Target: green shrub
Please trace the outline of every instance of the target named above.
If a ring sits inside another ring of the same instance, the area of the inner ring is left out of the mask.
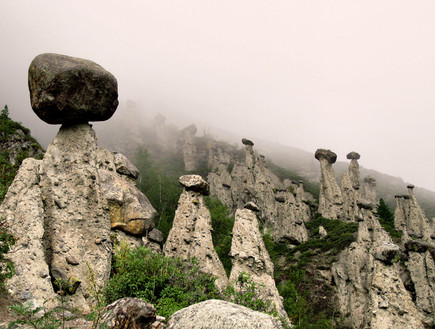
[[[147,150],[145,149],[140,149],[137,153],[135,159],[135,163],[141,174],[138,180],[138,187],[147,197],[152,205],[158,213],[158,217],[156,219],[156,228],[162,231],[165,241],[172,226],[173,221],[182,189],[178,181],[179,175],[179,169],[173,168],[171,169],[172,175],[167,174],[167,170],[163,167],[152,160]]]
[[[195,303],[209,299],[217,299],[221,297],[214,284],[215,278],[211,275],[199,272],[195,261],[184,261],[179,259],[167,258],[160,254],[156,254],[143,247],[131,249],[125,243],[121,243],[116,249],[113,259],[112,275],[105,290],[106,303],[110,303],[122,297],[137,297],[155,305],[158,314],[168,318],[176,311]]]
[[[272,304],[271,301],[266,301],[258,297],[258,293],[257,284],[254,282],[249,274],[245,272],[240,272],[236,280],[230,284],[224,292],[227,300],[236,304],[244,306],[249,308],[253,310],[269,314],[274,316],[278,316],[276,309]]]
[[[378,205],[376,210],[376,214],[382,227],[390,234],[392,238],[400,239],[402,235],[402,231],[396,230],[394,223],[394,215],[393,213],[383,199],[381,198]]]
[[[3,292],[4,288],[4,283],[6,279],[11,277],[14,273],[14,269],[13,264],[5,259],[4,255],[9,251],[11,246],[15,243],[16,239],[9,231],[7,225],[6,220],[0,218],[0,292]]]
[[[231,259],[229,255],[231,249],[232,239],[231,235],[234,224],[235,218],[230,216],[230,211],[220,200],[215,197],[205,197],[205,203],[210,212],[211,215],[213,231],[212,232],[212,238],[214,247],[223,265],[228,276],[229,276],[231,271],[232,265]]]

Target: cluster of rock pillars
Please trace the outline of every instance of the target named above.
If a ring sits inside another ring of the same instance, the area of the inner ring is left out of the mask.
[[[273,278],[274,266],[265,247],[259,227],[259,221],[275,241],[286,242],[290,247],[308,241],[308,235],[305,223],[312,219],[310,204],[314,199],[304,190],[302,182],[281,181],[266,168],[264,157],[254,152],[252,140],[243,139],[245,158],[242,162],[235,153],[220,147],[211,148],[207,158],[211,171],[206,180],[197,175],[182,176],[179,180],[184,189],[180,197],[172,228],[164,245],[162,234],[154,226],[155,211],[146,197],[134,184],[140,173],[124,155],[98,147],[96,136],[89,121],[107,120],[114,114],[118,104],[117,81],[110,73],[91,61],[53,54],[44,54],[35,58],[29,69],[29,85],[32,108],[39,118],[50,124],[62,124],[59,132],[48,148],[42,160],[29,158],[24,161],[0,208],[0,217],[5,217],[17,241],[7,256],[15,265],[16,275],[6,282],[9,293],[18,300],[54,308],[58,302],[56,281],[60,279],[68,284],[67,304],[87,312],[92,301],[87,291],[90,284],[87,274],[91,265],[101,286],[109,278],[112,250],[112,239],[127,240],[134,246],[144,245],[170,257],[196,258],[202,271],[215,275],[217,287],[222,289],[242,271],[250,274],[259,288],[261,297],[271,301],[281,317],[287,316]],[[355,152],[349,153],[350,165],[338,186],[332,165],[338,156],[329,150],[319,149],[314,156],[320,161],[321,179],[318,213],[327,218],[359,223],[356,241],[340,253],[339,262],[333,263],[331,276],[336,294],[338,308],[347,325],[354,328],[424,328],[424,324],[434,322],[435,302],[434,228],[418,204],[413,192],[413,186],[408,186],[409,194],[396,197],[395,226],[403,232],[401,240],[393,242],[388,233],[380,225],[375,212],[376,204],[375,181],[373,177],[360,178],[358,160],[360,156]],[[220,199],[235,215],[231,249],[232,271],[228,278],[214,249],[211,234],[211,215],[204,202],[204,196],[210,193]],[[186,129],[186,170],[195,169],[192,137],[197,130]],[[328,233],[321,227],[322,234]]]

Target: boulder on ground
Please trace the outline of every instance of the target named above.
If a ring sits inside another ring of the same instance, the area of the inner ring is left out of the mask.
[[[102,324],[111,329],[138,329],[165,328],[159,321],[156,321],[156,310],[154,306],[138,298],[125,297],[118,300],[107,306],[101,320]]]
[[[197,329],[208,328],[231,329],[281,329],[283,328],[280,322],[271,316],[260,312],[254,311],[243,306],[220,300],[208,300],[190,306],[180,310],[173,314],[168,323],[168,329]]]

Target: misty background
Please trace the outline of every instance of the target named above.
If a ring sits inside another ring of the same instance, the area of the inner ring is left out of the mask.
[[[109,124],[121,123],[127,108],[134,108],[137,121],[151,120],[156,113],[161,113],[181,129],[192,123],[211,132],[222,129],[254,140],[263,139],[313,152],[318,148],[332,149],[342,161],[348,152],[357,150],[361,155],[360,164],[365,167],[401,177],[407,182],[435,191],[435,177],[433,173],[435,129],[435,2],[430,0],[414,2],[406,1],[254,1],[250,0],[226,1],[191,0],[179,1],[130,1],[1,0],[0,7],[0,107],[8,104],[11,118],[22,122],[45,147],[54,137],[59,127],[49,125],[38,119],[31,109],[27,84],[27,70],[33,58],[42,53],[51,52],[89,59],[99,64],[114,75],[118,81],[120,106]],[[106,121],[94,126],[104,128]]]

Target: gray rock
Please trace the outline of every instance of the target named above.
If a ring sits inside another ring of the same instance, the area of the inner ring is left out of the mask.
[[[119,153],[114,153],[114,163],[117,173],[128,176],[135,180],[139,177],[139,172],[138,170],[123,154]]]
[[[257,205],[253,202],[249,202],[244,205],[245,210],[246,209],[247,209],[251,210],[255,212],[259,212],[260,210]]]
[[[275,285],[273,273],[274,267],[264,243],[260,230],[256,214],[252,211],[248,209],[238,209],[235,215],[235,221],[232,234],[232,242],[230,254],[232,261],[232,268],[230,276],[230,281],[234,284],[235,288],[243,292],[244,287],[237,284],[240,273],[247,273],[251,275],[251,278],[258,288],[258,293],[260,298],[266,301],[270,301],[281,317],[288,319],[287,313],[284,309],[282,299]]]
[[[163,241],[163,236],[162,232],[155,228],[148,233],[148,236],[149,240],[154,241],[158,243],[164,242]]]
[[[386,264],[392,264],[395,262],[397,262],[400,255],[400,247],[395,244],[387,241],[383,241],[381,242],[376,244],[373,248],[373,256],[377,259],[385,263]]]
[[[254,144],[251,140],[244,138],[242,138],[242,144],[252,146],[254,146]]]
[[[356,152],[351,152],[346,155],[347,159],[354,160],[359,160],[360,158],[360,154],[359,154]]]
[[[223,290],[229,282],[223,266],[213,246],[212,235],[211,216],[209,211],[205,205],[204,197],[201,193],[190,190],[185,190],[180,196],[172,227],[163,248],[164,256],[177,257],[186,260],[194,257],[197,259],[199,268],[202,272],[209,273],[217,277],[216,284],[219,290]]]
[[[179,178],[180,185],[181,184],[186,190],[191,191],[193,191],[201,193],[203,195],[209,195],[210,191],[208,183],[199,175],[184,175]]]
[[[90,121],[103,121],[109,119],[115,111],[118,105],[118,99],[117,82],[114,76],[92,61],[56,54],[47,53],[37,56],[32,62],[29,68],[29,76],[28,80],[30,93],[31,104],[34,111],[40,119],[50,124],[77,123],[82,123]]]
[[[327,236],[328,233],[327,232],[323,226],[319,226],[319,234],[322,236]]]
[[[156,308],[151,304],[147,303],[141,299],[137,298],[126,297],[118,300],[109,305],[105,309],[100,322],[111,329],[151,329],[156,320]]]
[[[322,159],[324,159],[328,161],[328,163],[332,164],[336,162],[337,158],[337,155],[333,152],[329,150],[323,149],[317,149],[315,153],[315,158],[320,161]]]
[[[79,265],[79,261],[73,256],[67,256],[66,258],[66,262],[71,265]]]
[[[217,328],[222,329],[281,329],[283,328],[280,322],[271,316],[264,313],[257,312],[242,306],[228,302],[219,300],[209,300],[189,306],[174,313],[169,320],[167,329],[201,329],[208,328],[213,329]]]

